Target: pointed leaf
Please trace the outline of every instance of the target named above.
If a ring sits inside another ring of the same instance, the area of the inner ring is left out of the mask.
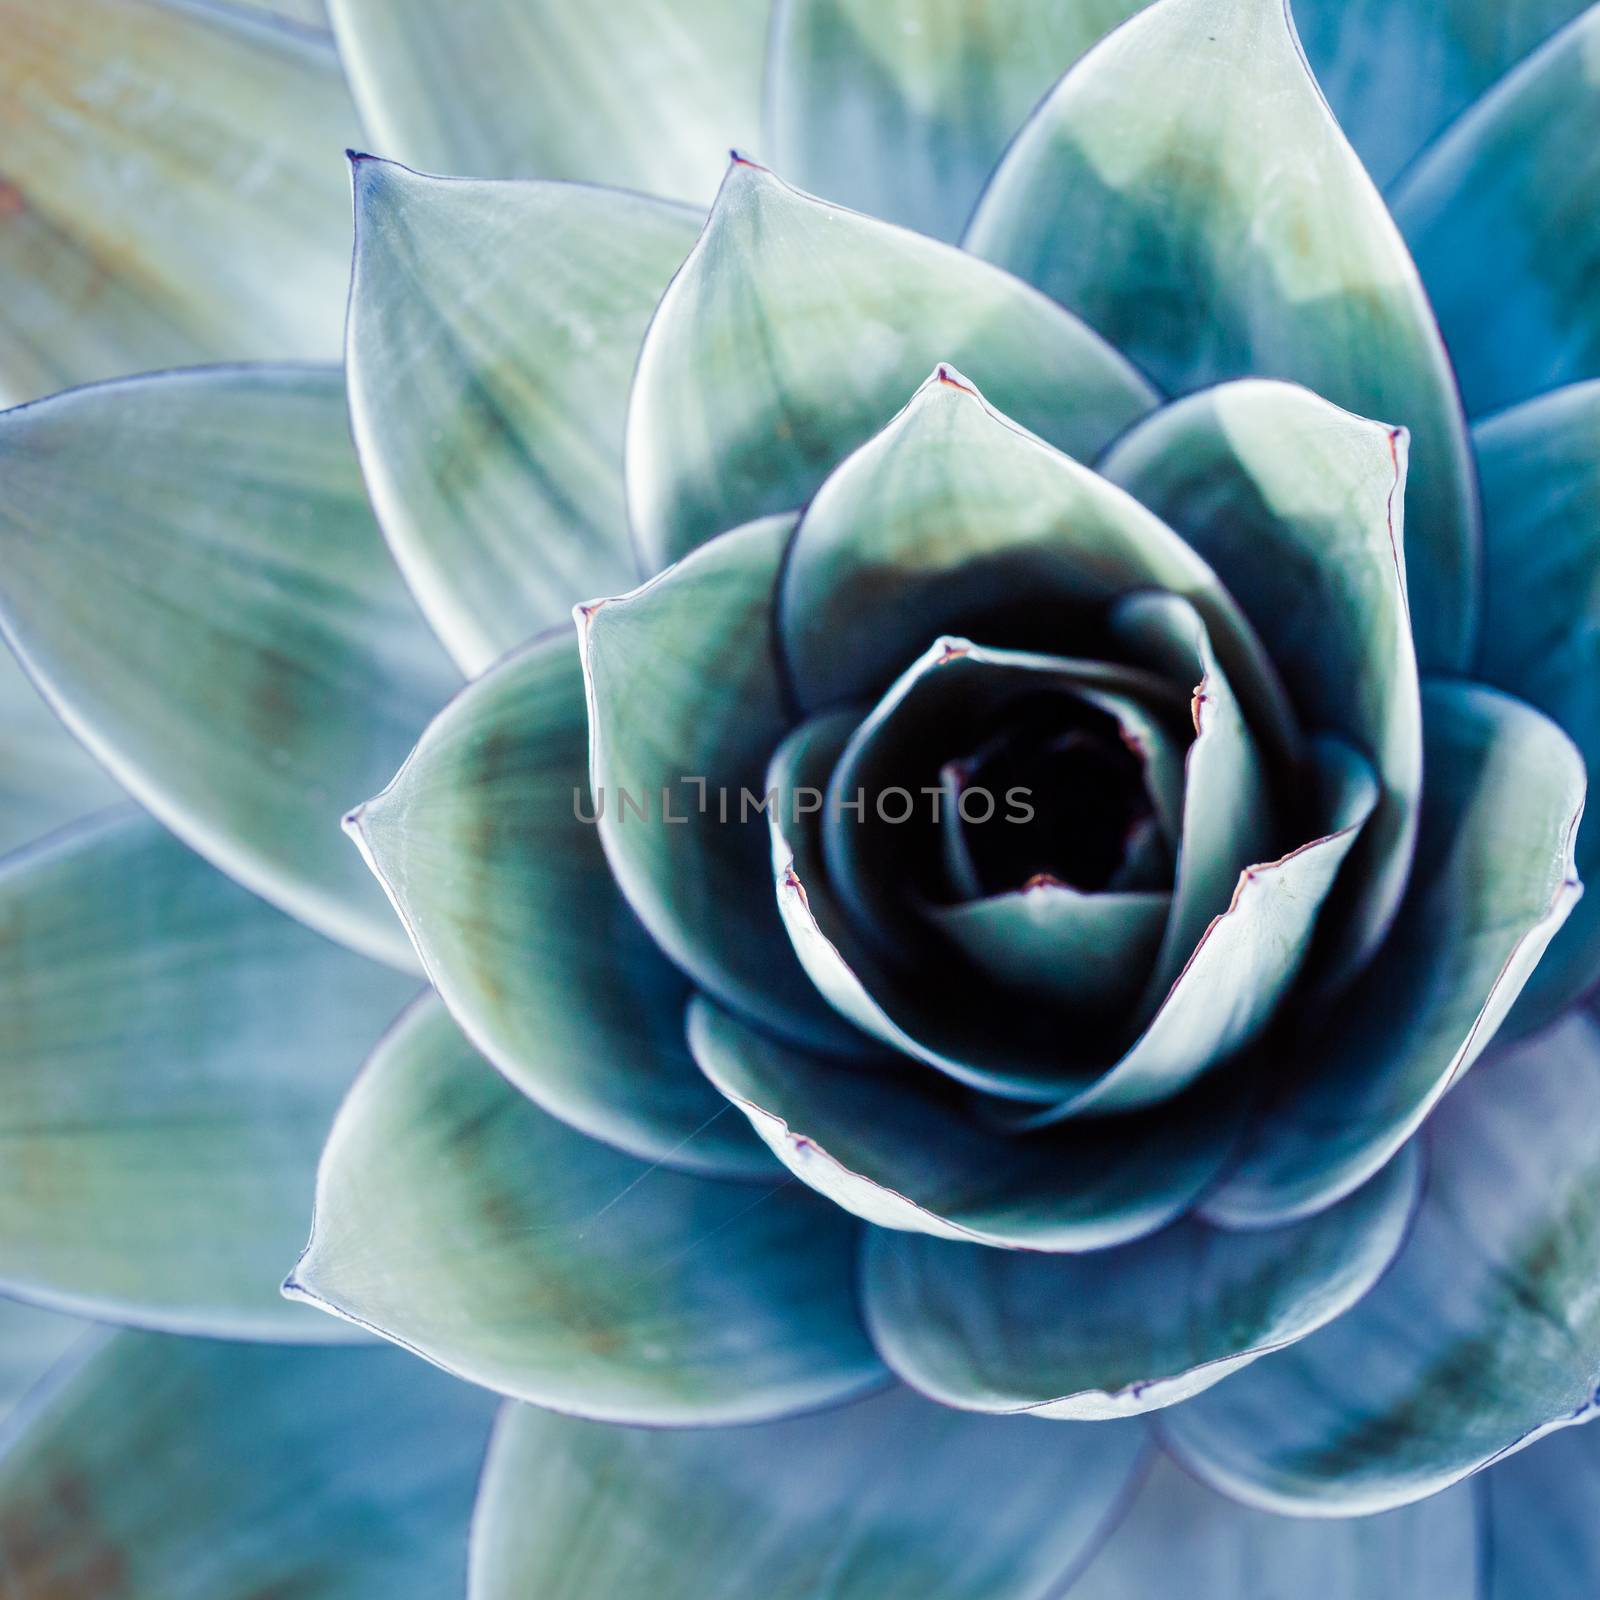
[[[348,208],[338,155],[358,127],[330,40],[218,7],[173,0],[5,0],[0,6],[0,136],[0,398],[10,405],[73,385],[134,371],[216,359],[332,359],[339,351],[348,267]]]
[[[340,375],[315,368],[216,369],[143,378],[71,392],[0,418],[0,470],[8,487],[0,513],[0,615],[26,666],[84,743],[142,803],[221,869],[330,936],[397,965],[414,961],[402,931],[336,826],[341,812],[388,779],[428,716],[459,682],[415,611],[372,523],[346,432]]]
[[[627,502],[646,555],[661,563],[750,518],[801,506],[840,460],[880,428],[936,361],[949,360],[972,372],[1005,411],[1068,453],[1090,457],[1153,403],[1145,381],[1095,334],[1028,286],[953,248],[801,194],[758,166],[734,160],[704,233],[662,300],[643,347],[627,423]]]
[[[806,510],[780,585],[779,618],[785,655],[803,708],[874,699],[938,634],[970,632],[988,644],[1005,644],[1001,628],[1023,629],[1035,643],[1043,625],[1053,647],[1073,621],[1099,621],[1108,602],[1135,589],[1169,590],[1189,599],[1209,627],[1223,665],[1248,706],[1251,723],[1275,752],[1294,753],[1295,721],[1257,638],[1211,569],[1172,531],[1123,492],[1033,436],[990,405],[959,373],[942,363],[897,416],[828,478]]]
[[[1340,124],[1377,184],[1387,186],[1450,122],[1590,0],[1503,0],[1489,7],[1480,0],[1295,0],[1292,13],[1312,68]]]
[[[1015,131],[1062,72],[1098,39],[1137,10],[1142,0],[1092,0],[1063,7],[1028,0],[775,0],[767,111],[773,164],[800,186],[864,212],[940,238],[958,239],[986,178]]]
[[[1467,442],[1449,364],[1415,269],[1376,191],[1337,127],[1308,72],[1282,0],[1160,0],[1089,53],[1058,85],[1009,149],[979,206],[966,239],[968,247],[1029,279],[1085,319],[1171,393],[1246,375],[1293,379],[1347,408],[1408,427],[1413,438],[1408,560],[1419,652],[1430,666],[1461,666],[1466,658],[1476,588],[1476,510]],[[1093,238],[1095,249],[1061,249],[1062,238]]]
[[[0,855],[125,799],[123,792],[67,730],[22,670],[9,648],[0,641]]]
[[[1113,1016],[1134,1003],[1154,961],[1171,908],[1171,895],[1163,891],[1085,893],[1047,880],[1025,885],[1022,889],[952,905],[929,907],[928,918],[972,961],[1000,983],[1082,1014]]]
[[[1419,1193],[1420,1162],[1404,1156],[1339,1206],[1283,1230],[1225,1234],[1189,1218],[1123,1248],[1086,1255],[1054,1256],[878,1231],[870,1235],[862,1270],[864,1310],[874,1342],[896,1374],[937,1401],[966,1409],[1085,1420],[1130,1416],[1177,1404],[1332,1321],[1368,1292],[1398,1251]]]
[[[1393,209],[1421,269],[1456,367],[1468,409],[1475,416],[1530,398],[1557,385],[1600,376],[1600,296],[1595,286],[1600,267],[1600,143],[1593,134],[1600,111],[1600,12],[1592,5],[1501,81],[1448,129],[1396,186]]]
[[[0,1422],[4,1421],[14,1407],[82,1339],[89,1334],[90,1324],[12,1300],[0,1300]]]
[[[1221,1170],[1240,1120],[1234,1107],[1194,1100],[1135,1119],[1063,1125],[1040,1134],[1020,1135],[986,1121],[980,1105],[933,1073],[887,1060],[831,1060],[780,1044],[699,997],[690,1006],[688,1037],[701,1067],[798,1178],[856,1215],[878,1226],[1026,1250],[1101,1250],[1151,1232],[1179,1214]]]
[[[465,671],[472,675],[543,628],[566,620],[576,601],[625,589],[639,579],[623,506],[621,452],[628,391],[646,325],[666,283],[695,240],[700,223],[691,210],[629,194],[570,184],[448,181],[423,177],[391,162],[362,157],[355,162],[356,245],[348,356],[352,422],[368,486],[391,547],[432,623]]]
[[[1479,1586],[1480,1537],[1475,1494],[1467,1486],[1453,1489],[1415,1506],[1368,1518],[1320,1519],[1278,1517],[1243,1506],[1208,1489],[1158,1453],[1129,1510],[1070,1591],[1071,1600],[1148,1600],[1169,1591],[1177,1574],[1188,1600],[1373,1600],[1379,1596],[1428,1596],[1432,1600],[1488,1600]]]
[[[773,586],[795,519],[783,515],[735,530],[631,594],[580,608],[580,638],[590,703],[590,772],[600,838],[622,891],[663,949],[702,987],[733,1005],[811,1039],[838,1040],[841,1031],[791,955],[774,907],[764,818],[743,799],[761,800],[767,761],[789,724],[772,637]]]
[[[373,1041],[416,990],[415,981],[334,946],[231,883],[146,818],[119,812],[13,856],[0,876],[0,1187],[0,1285],[10,1292],[87,1315],[190,1333],[315,1342],[330,1338],[329,1323],[283,1301],[276,1290],[308,1224],[317,1158],[342,1092]]]
[[[473,1531],[472,1600],[601,1596],[617,1600],[933,1600],[1050,1600],[1092,1548],[1138,1467],[1142,1440],[1132,1427],[1045,1431],[939,1409],[899,1387],[823,1414],[738,1429],[648,1430],[604,1426],[521,1407],[507,1408],[495,1433]]]
[[[1417,865],[1396,925],[1362,980],[1326,1013],[1312,1012],[1300,1033],[1276,1043],[1278,1093],[1229,1178],[1207,1201],[1207,1211],[1225,1224],[1257,1227],[1310,1213],[1351,1192],[1411,1137],[1440,1097],[1486,1047],[1580,892],[1573,865],[1573,843],[1584,804],[1584,773],[1579,755],[1558,727],[1522,703],[1480,686],[1441,682],[1425,686],[1425,783]]]
[[[1595,1295],[1593,1266],[1600,1239],[1600,1153],[1593,1134],[1600,1111],[1600,1026],[1576,1013],[1556,1028],[1473,1072],[1440,1106],[1430,1122],[1428,1185],[1405,1246],[1379,1285],[1345,1317],[1163,1418],[1169,1440],[1187,1465],[1246,1502],[1296,1514],[1359,1515],[1422,1499],[1551,1430],[1592,1416],[1600,1373],[1600,1299]]]
[[[1364,887],[1341,906],[1342,956],[1351,967],[1364,964],[1394,915],[1412,861],[1422,778],[1421,708],[1400,541],[1407,439],[1388,427],[1349,415],[1295,386],[1247,379],[1180,400],[1140,423],[1113,446],[1098,468],[1174,527],[1211,564],[1261,637],[1306,725],[1336,734],[1365,753],[1383,783],[1378,808],[1355,851],[1347,878]]]
[[[124,1333],[113,1337],[15,1416],[0,1471],[0,1569],[17,1600],[74,1594],[104,1600],[159,1595],[175,1600],[294,1595],[297,1600],[429,1600],[461,1592],[474,1482],[491,1420],[485,1397],[389,1350],[301,1351]]]
[[[1600,770],[1600,381],[1547,395],[1480,425],[1475,434],[1485,505],[1486,590],[1478,669],[1486,680],[1526,699],[1559,723],[1577,744],[1592,775]],[[1600,978],[1600,893],[1582,898],[1529,981],[1510,1026],[1527,1032],[1552,1019]],[[1579,826],[1575,859],[1580,876],[1600,878],[1600,806]]]
[[[727,148],[752,142],[757,132],[767,17],[765,7],[736,0],[610,0],[601,7],[574,0],[454,0],[446,12],[430,0],[328,0],[332,23],[362,117],[381,153],[425,169],[484,178],[533,177],[598,181],[682,199],[709,200]]]
[[[753,1421],[828,1404],[876,1383],[883,1374],[856,1317],[852,1285],[857,1229],[842,1213],[788,1182],[761,1191],[648,1166],[576,1133],[527,1101],[466,1045],[439,1004],[427,999],[410,1011],[374,1056],[340,1112],[319,1173],[314,1233],[285,1291],[376,1331],[460,1375],[537,1404],[614,1421],[702,1425]]]
[[[1600,1582],[1600,1546],[1593,1511],[1600,1485],[1600,1429],[1586,1426],[1558,1431],[1490,1469],[1481,1480],[1489,1557],[1489,1581],[1483,1592],[1491,1600],[1516,1600],[1527,1595],[1543,1600],[1588,1600]]]
[[[356,811],[349,824],[415,941],[422,963],[460,1025],[510,1080],[556,1117],[641,1157],[710,1173],[772,1174],[772,1162],[702,1079],[684,1043],[683,1009],[690,987],[641,927],[611,877],[595,826],[587,779],[587,716],[576,640],[569,626],[502,663],[464,690],[435,720],[388,790]]]

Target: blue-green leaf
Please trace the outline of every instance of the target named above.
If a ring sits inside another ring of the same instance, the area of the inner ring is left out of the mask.
[[[1347,1194],[1381,1166],[1420,1126],[1433,1106],[1486,1047],[1580,893],[1572,855],[1586,787],[1580,756],[1560,729],[1523,703],[1480,686],[1440,682],[1424,685],[1426,771],[1417,863],[1398,921],[1362,979],[1330,1008],[1307,1011],[1298,1030],[1275,1042],[1277,1094],[1229,1178],[1207,1201],[1207,1212],[1225,1223],[1254,1227],[1306,1214]]]
[[[758,130],[762,65],[767,37],[767,7],[740,0],[608,0],[604,6],[573,0],[457,0],[444,9],[431,0],[328,0],[332,23],[362,118],[380,152],[424,169],[484,178],[537,177],[603,182],[684,199],[709,200],[728,147],[752,143]]]
[[[1141,1435],[1134,1426],[1044,1430],[1006,1419],[969,1417],[928,1403],[899,1387],[824,1414],[735,1429],[649,1430],[604,1426],[521,1407],[508,1408],[496,1430],[473,1531],[472,1600],[580,1600],[890,1600],[1052,1600],[1089,1552],[1128,1487],[1141,1459]]]
[[[459,682],[395,573],[367,506],[345,424],[342,382],[333,369],[210,368],[84,388],[0,417],[0,618],[29,671],[81,740],[140,801],[212,863],[318,929],[380,959],[411,966],[414,957],[382,894],[338,832],[339,815],[391,776],[427,719]]]
[[[662,948],[702,987],[736,1007],[811,1038],[838,1039],[839,1029],[790,953],[774,906],[764,817],[748,803],[763,798],[767,760],[789,725],[772,635],[773,588],[794,519],[780,515],[730,532],[631,594],[580,608],[580,631],[591,716],[590,771],[599,834],[621,889]]]
[[[982,186],[1009,140],[1056,78],[1092,44],[1138,9],[1143,0],[1077,0],[1072,5],[1040,4],[1038,0],[775,0],[767,108],[772,164],[798,185],[866,213],[942,238],[959,238]]]
[[[432,1600],[462,1592],[473,1491],[492,1416],[485,1397],[389,1350],[292,1350],[125,1333],[105,1339],[81,1364],[14,1413],[0,1472],[0,1571],[14,1600],[78,1595],[99,1600],[215,1600],[292,1595],[298,1600]]]
[[[1166,1458],[1158,1454],[1125,1515],[1070,1591],[1070,1600],[1148,1600],[1178,1591],[1191,1600],[1377,1600],[1381,1597],[1427,1596],[1429,1600],[1490,1600],[1479,1587],[1481,1545],[1475,1496],[1469,1487],[1458,1487],[1418,1504],[1373,1517],[1326,1519],[1281,1517],[1251,1508],[1211,1491]],[[1520,1591],[1491,1600],[1528,1600],[1547,1591]]]
[[[1550,1431],[1593,1415],[1600,1376],[1600,1298],[1595,1295],[1594,1263],[1600,1244],[1600,1150],[1593,1135],[1600,1112],[1600,1025],[1577,1013],[1536,1040],[1479,1067],[1438,1107],[1431,1120],[1425,1194],[1405,1246],[1377,1287],[1341,1319],[1162,1418],[1168,1440],[1192,1469],[1246,1502],[1297,1514],[1360,1515],[1422,1499]]]
[[[958,373],[941,363],[899,414],[827,479],[807,508],[781,581],[779,612],[783,649],[804,709],[875,699],[940,633],[971,633],[987,644],[1003,644],[999,629],[1020,624],[1037,640],[1040,617],[1059,611],[1062,631],[1076,621],[1098,621],[1108,602],[1135,590],[1166,590],[1188,598],[1206,623],[1218,656],[1275,760],[1295,756],[1295,720],[1258,639],[1211,568],[1170,529],[1125,493],[1003,416]]]
[[[627,423],[627,492],[631,520],[647,557],[663,563],[738,523],[803,505],[839,461],[883,426],[937,361],[955,362],[986,386],[999,407],[1071,455],[1090,456],[1153,404],[1149,386],[1102,339],[1029,286],[951,247],[803,195],[761,168],[736,158],[714,205],[705,232],[662,300],[643,347]]]
[[[593,820],[587,773],[588,721],[576,640],[569,625],[505,661],[471,684],[436,718],[390,787],[356,811],[348,823],[410,932],[424,966],[461,1027],[515,1085],[562,1121],[644,1158],[713,1173],[772,1174],[772,1162],[702,1079],[684,1043],[683,1010],[690,986],[641,926],[612,879]]]
[[[1365,0],[1294,0],[1293,16],[1315,75],[1344,131],[1378,185],[1387,186],[1409,161],[1502,75],[1588,4],[1587,0]]]
[[[1419,655],[1428,667],[1460,668],[1469,650],[1476,586],[1477,514],[1469,451],[1451,369],[1415,268],[1380,198],[1334,121],[1306,67],[1282,0],[1159,0],[1085,56],[1043,103],[996,171],[967,235],[967,246],[1037,284],[1109,339],[1171,394],[1245,375],[1295,380],[1350,410],[1407,427],[1412,434],[1408,566]],[[1093,240],[1093,248],[1062,248],[1062,240]]]
[[[703,1425],[754,1421],[829,1404],[875,1384],[883,1373],[858,1321],[852,1289],[858,1226],[838,1210],[787,1180],[761,1191],[647,1165],[576,1133],[520,1095],[463,1041],[441,1006],[428,999],[409,1012],[360,1076],[337,1119],[319,1174],[313,1235],[285,1291],[378,1332],[466,1378],[536,1404],[613,1421]]]
[[[1244,379],[1183,399],[1144,420],[1114,445],[1098,468],[1168,522],[1210,563],[1257,631],[1307,727],[1333,732],[1365,753],[1383,784],[1377,810],[1356,846],[1338,914],[1345,963],[1361,966],[1391,922],[1410,869],[1422,779],[1421,709],[1401,538],[1407,440],[1393,428],[1349,415],[1297,386]]]
[[[417,988],[414,980],[332,945],[227,880],[146,818],[120,811],[11,856],[0,877],[0,1288],[93,1317],[197,1334],[313,1342],[329,1339],[333,1325],[281,1300],[278,1284],[308,1225],[318,1155],[342,1094],[368,1049]]]
[[[163,0],[5,0],[0,11],[0,370],[0,400],[9,405],[77,384],[146,369],[217,359],[332,359],[339,351],[349,256],[348,204],[339,155],[358,125],[329,40],[222,6]]]
[[[1483,1600],[1589,1600],[1600,1584],[1600,1541],[1593,1512],[1600,1489],[1600,1429],[1586,1426],[1558,1431],[1490,1469],[1481,1480],[1489,1570]]]
[[[12,1300],[0,1300],[0,1422],[75,1344],[89,1333],[90,1325],[77,1319]]]
[[[1485,506],[1486,586],[1478,669],[1486,680],[1522,697],[1556,720],[1578,745],[1592,777],[1600,767],[1600,381],[1565,389],[1509,411],[1479,426],[1475,433]],[[1582,899],[1529,980],[1510,1026],[1525,1032],[1554,1017],[1600,978],[1600,893]],[[1575,867],[1585,877],[1600,876],[1600,806],[1579,825]]]
[[[20,667],[9,648],[0,641],[0,855],[122,800],[124,793],[66,729]]]
[[[1190,1218],[1119,1249],[1066,1257],[878,1231],[870,1236],[864,1264],[864,1309],[875,1345],[898,1376],[942,1403],[973,1410],[1090,1420],[1133,1415],[1177,1404],[1336,1319],[1367,1293],[1398,1251],[1419,1192],[1420,1163],[1411,1155],[1402,1157],[1339,1205],[1287,1228],[1227,1234]]]
[[[1600,111],[1600,11],[1591,5],[1478,101],[1411,167],[1394,191],[1394,210],[1421,270],[1456,367],[1468,410],[1475,416],[1536,396],[1551,387],[1600,376],[1600,141],[1594,136]]]
[[[700,219],[689,209],[616,191],[565,183],[471,182],[426,178],[393,163],[362,157],[355,162],[356,245],[348,353],[351,416],[366,478],[383,529],[426,614],[465,671],[473,675],[541,629],[566,620],[575,601],[631,587],[640,577],[622,503],[622,440],[628,391],[646,326],[667,280],[696,240]]]
[[[1028,1250],[1098,1251],[1154,1231],[1180,1213],[1212,1181],[1228,1155],[1241,1118],[1233,1104],[1193,1099],[1134,1119],[1064,1124],[1034,1135],[1003,1129],[984,1117],[982,1105],[937,1074],[893,1058],[826,1058],[780,1044],[699,997],[690,1005],[688,1038],[703,1070],[797,1177],[851,1212],[878,1226]]]

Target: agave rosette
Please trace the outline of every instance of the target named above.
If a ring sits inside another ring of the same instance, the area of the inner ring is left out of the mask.
[[[1162,1593],[1176,1558],[1197,1595],[1586,1595],[1595,1583],[1596,1390],[1600,903],[1580,900],[1586,768],[1600,751],[1592,640],[1600,562],[1600,7],[1255,0],[816,0],[494,4],[211,7],[183,0],[0,0],[8,37],[0,306],[0,618],[25,672],[6,667],[0,962],[6,1013],[0,1399],[100,1321],[14,1420],[0,1463],[0,1563],[19,1594],[445,1593],[457,1588],[493,1395],[505,1396],[471,1521],[473,1595],[1104,1598]],[[354,258],[331,148],[356,145]]]

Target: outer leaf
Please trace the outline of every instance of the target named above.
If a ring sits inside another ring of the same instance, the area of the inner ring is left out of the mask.
[[[868,213],[941,238],[958,239],[985,180],[1013,134],[1058,76],[1091,45],[1137,9],[1141,0],[1093,0],[1064,7],[1029,0],[776,0],[769,71],[769,141],[774,165],[801,186]]]
[[[1486,1600],[1516,1600],[1537,1595],[1542,1600],[1587,1600],[1600,1580],[1600,1559],[1593,1510],[1600,1483],[1600,1429],[1585,1427],[1559,1431],[1492,1468],[1481,1480],[1489,1556],[1489,1578],[1482,1592]]]
[[[1485,1600],[1478,1586],[1480,1545],[1475,1498],[1469,1487],[1456,1488],[1415,1506],[1373,1517],[1321,1521],[1268,1515],[1211,1492],[1163,1456],[1157,1455],[1130,1509],[1071,1590],[1071,1600],[1149,1600],[1178,1582],[1190,1600],[1284,1600],[1313,1595],[1323,1600],[1373,1600],[1376,1596],[1426,1595],[1432,1600]]]
[[[1459,113],[1585,5],[1589,0],[1502,0],[1490,7],[1477,0],[1295,0],[1293,15],[1318,81],[1343,129],[1377,183],[1384,186]]]
[[[1090,1420],[1135,1415],[1182,1402],[1269,1353],[1284,1348],[1341,1315],[1367,1293],[1398,1251],[1419,1194],[1420,1163],[1402,1157],[1356,1194],[1312,1219],[1281,1230],[1225,1234],[1190,1219],[1117,1250],[1079,1256],[1046,1256],[879,1231],[870,1236],[864,1262],[864,1307],[872,1337],[889,1365],[905,1380],[940,1402],[966,1409]]]
[[[1523,697],[1556,720],[1575,740],[1592,775],[1600,766],[1600,386],[1599,382],[1558,391],[1480,425],[1476,435],[1485,506],[1487,591],[1478,668],[1487,680]],[[1530,979],[1512,1026],[1527,1031],[1551,1019],[1600,977],[1600,894],[1581,901]],[[1589,815],[1577,834],[1576,865],[1583,877],[1600,876],[1600,816]]]
[[[142,802],[207,859],[310,924],[370,955],[408,965],[412,954],[376,888],[336,831],[339,813],[390,775],[427,717],[458,681],[417,615],[372,524],[345,431],[339,374],[319,369],[263,368],[183,372],[82,389],[1,418],[0,617],[29,670],[78,736]]]
[[[1577,1014],[1536,1041],[1477,1070],[1433,1114],[1428,1187],[1405,1247],[1385,1277],[1358,1307],[1318,1333],[1163,1418],[1170,1441],[1190,1465],[1250,1503],[1311,1515],[1354,1515],[1422,1499],[1551,1430],[1591,1416],[1600,1375],[1600,1301],[1594,1293],[1593,1263],[1600,1240],[1600,1159],[1593,1133],[1600,1110],[1600,1027]]]
[[[7,1291],[88,1315],[191,1333],[315,1342],[335,1336],[330,1324],[282,1301],[275,1290],[284,1266],[305,1234],[317,1157],[343,1089],[370,1043],[415,990],[414,980],[354,956],[291,921],[218,874],[147,819],[120,812],[11,858],[0,879],[0,1141],[0,1282]]]
[[[424,610],[466,673],[475,674],[541,629],[566,619],[575,600],[630,587],[639,577],[622,503],[621,454],[627,396],[645,327],[668,279],[695,241],[699,220],[688,208],[573,184],[448,181],[423,177],[393,163],[362,157],[355,162],[356,246],[348,351],[352,421],[369,488],[387,537]]]
[[[690,986],[645,933],[611,877],[593,821],[587,779],[587,715],[575,637],[569,627],[527,648],[472,684],[434,721],[389,789],[354,812],[350,825],[416,943],[423,965],[464,1030],[517,1086],[562,1121],[640,1156],[711,1173],[772,1174],[773,1165],[702,1079],[684,1044],[682,1011]]]
[[[578,608],[591,720],[590,770],[600,837],[621,889],[662,948],[702,987],[733,1005],[806,1036],[837,1041],[840,1031],[791,955],[773,906],[765,820],[742,799],[761,800],[767,759],[789,725],[772,638],[773,587],[794,518],[776,516],[731,532],[632,594]]]
[[[753,1421],[824,1405],[875,1383],[883,1373],[856,1319],[851,1284],[857,1230],[837,1210],[783,1183],[753,1198],[749,1189],[641,1164],[575,1132],[526,1101],[463,1042],[441,1007],[429,999],[412,1010],[378,1050],[342,1109],[323,1158],[314,1233],[285,1291],[373,1329],[471,1380],[534,1403],[614,1421],[704,1425]]]
[[[105,1341],[89,1359],[18,1412],[0,1470],[0,1565],[16,1597],[83,1595],[110,1600],[156,1595],[171,1600],[294,1594],[297,1600],[429,1600],[460,1591],[473,1484],[490,1422],[485,1398],[390,1350],[296,1351],[123,1333]]]
[[[1338,410],[1301,388],[1246,379],[1179,401],[1140,423],[1113,446],[1098,468],[1166,520],[1211,564],[1261,637],[1304,721],[1358,746],[1372,763],[1383,785],[1377,810],[1363,834],[1347,877],[1363,888],[1339,908],[1349,965],[1363,965],[1394,916],[1412,861],[1422,780],[1421,709],[1400,539],[1407,441],[1403,433]]]
[[[7,852],[122,799],[122,791],[67,731],[31,683],[8,648],[0,644],[0,853]]]
[[[1395,188],[1395,213],[1416,256],[1453,357],[1468,408],[1474,416],[1529,398],[1558,385],[1600,376],[1600,296],[1594,287],[1600,268],[1600,142],[1593,136],[1600,109],[1600,12],[1591,5],[1450,127]]]
[[[10,1414],[12,1409],[78,1341],[88,1334],[89,1324],[11,1300],[0,1300],[0,1421]]]
[[[701,1067],[797,1177],[851,1212],[881,1227],[1029,1250],[1101,1250],[1151,1232],[1178,1215],[1215,1176],[1227,1157],[1240,1120],[1235,1106],[1195,1100],[1134,1120],[1067,1124],[1040,1134],[1018,1135],[986,1121],[979,1105],[934,1074],[880,1060],[832,1060],[779,1044],[699,997],[689,1007],[689,1038]]]
[[[562,1600],[601,1595],[613,1600],[855,1600],[1048,1600],[1090,1550],[1122,1496],[1141,1455],[1140,1435],[1131,1428],[1046,1431],[957,1415],[898,1388],[824,1414],[746,1428],[673,1431],[604,1427],[522,1407],[507,1408],[495,1433],[473,1533],[472,1600],[518,1600],[530,1594]]]
[[[171,0],[6,0],[0,6],[0,140],[0,398],[7,404],[132,370],[223,358],[330,359],[339,349],[348,261],[348,215],[337,155],[358,126],[329,41],[257,20],[226,7]]]
[[[664,297],[643,346],[627,424],[627,491],[631,519],[647,557],[662,563],[742,521],[802,505],[839,461],[878,429],[935,362],[955,361],[990,388],[997,405],[1069,453],[1090,456],[1152,405],[1152,394],[1142,378],[1095,334],[1028,286],[955,249],[805,196],[746,160],[733,161],[703,235]]]
[[[579,0],[455,0],[446,11],[429,0],[328,0],[333,25],[363,120],[381,151],[418,167],[481,177],[543,177],[604,182],[686,199],[709,199],[727,147],[752,141],[758,128],[761,67],[766,43],[766,8],[741,0],[613,1],[599,8]]]
[[[1308,73],[1282,0],[1160,0],[1085,56],[1042,105],[999,166],[968,233],[967,246],[1036,283],[1108,337],[1171,393],[1246,374],[1293,379],[1351,410],[1405,424],[1413,437],[1409,563],[1419,654],[1428,666],[1460,667],[1467,657],[1476,587],[1476,510],[1468,448],[1450,368],[1416,272],[1393,224]],[[1093,250],[1059,248],[1063,238],[1092,238]]]
[[[805,512],[783,578],[778,607],[783,646],[798,698],[807,710],[875,697],[940,633],[970,633],[986,644],[1005,644],[999,630],[1020,628],[1037,641],[1042,621],[1053,649],[1074,622],[1099,626],[1107,603],[1132,590],[1159,589],[1187,597],[1206,623],[1225,669],[1246,703],[1253,726],[1278,757],[1295,751],[1295,721],[1255,634],[1210,568],[1167,527],[1129,497],[1001,415],[960,374],[941,364],[894,420],[830,476]]]
[[[1580,756],[1557,727],[1522,703],[1475,685],[1436,683],[1424,688],[1427,777],[1416,872],[1395,928],[1359,985],[1281,1044],[1280,1092],[1228,1180],[1207,1202],[1208,1212],[1227,1225],[1260,1226],[1315,1212],[1357,1187],[1412,1136],[1439,1098],[1487,1046],[1580,891],[1573,866],[1573,843],[1585,799]]]

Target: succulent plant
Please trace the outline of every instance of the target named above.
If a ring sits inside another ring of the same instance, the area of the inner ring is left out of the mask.
[[[560,1596],[578,1600],[1080,1600],[1592,1595],[1599,1580],[1600,1393],[1600,898],[1579,899],[1600,835],[1580,819],[1600,740],[1600,4],[1518,0],[978,0],[387,0],[1,0],[0,618],[18,660],[0,665],[0,1072],[0,1407],[0,1585],[9,1596]],[[338,150],[353,144],[354,262]]]

